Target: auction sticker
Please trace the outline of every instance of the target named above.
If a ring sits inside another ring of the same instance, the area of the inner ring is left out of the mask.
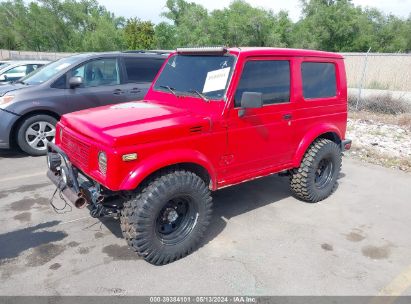
[[[230,71],[231,67],[226,67],[228,68],[225,68],[208,72],[207,75],[205,82],[204,87],[202,92],[204,93],[222,90],[225,89],[228,78]]]

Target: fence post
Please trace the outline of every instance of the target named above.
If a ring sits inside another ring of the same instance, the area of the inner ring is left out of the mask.
[[[364,80],[365,78],[368,61],[368,55],[371,49],[371,47],[370,47],[367,52],[366,55],[363,70],[362,75],[360,81],[358,95],[356,105],[356,109],[358,112],[359,101],[360,103],[362,90]]]

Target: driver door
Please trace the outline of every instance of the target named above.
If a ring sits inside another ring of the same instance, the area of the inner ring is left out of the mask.
[[[73,104],[76,110],[90,108],[110,104],[114,104],[124,102],[126,101],[125,92],[121,85],[120,72],[118,58],[99,58],[87,62],[75,68],[69,73],[69,77],[78,76],[83,77],[83,84],[80,86],[72,89],[68,88],[68,102]]]
[[[234,108],[230,110],[228,121],[228,147],[230,158],[228,169],[231,178],[255,171],[263,170],[272,167],[278,167],[291,162],[293,155],[292,151],[293,135],[292,122],[293,106],[291,92],[291,61],[286,58],[268,58],[250,58],[245,62],[234,98]],[[263,108],[247,109],[242,117],[238,116],[241,105],[241,100],[243,92],[255,92],[262,93],[263,99]]]

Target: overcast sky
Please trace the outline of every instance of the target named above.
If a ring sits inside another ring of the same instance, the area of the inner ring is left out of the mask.
[[[137,17],[143,20],[150,20],[155,23],[162,21],[160,14],[164,9],[166,0],[109,0],[97,0],[103,5],[118,16],[131,17]],[[354,0],[355,5],[368,6],[376,7],[386,13],[392,13],[398,16],[404,17],[408,17],[411,12],[411,0]],[[282,9],[288,11],[291,18],[295,21],[299,19],[301,8],[298,0],[247,0],[251,5],[268,9],[272,9],[275,13]],[[228,6],[232,0],[186,0],[189,2],[195,2],[204,6],[209,10],[220,9]]]

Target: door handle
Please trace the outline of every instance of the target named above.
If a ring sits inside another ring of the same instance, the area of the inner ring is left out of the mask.
[[[115,89],[113,92],[114,95],[120,95],[124,93],[124,91],[120,89]]]
[[[284,120],[288,120],[292,119],[292,115],[290,114],[284,114],[283,117]]]
[[[140,93],[142,90],[138,88],[134,88],[130,90],[130,93],[135,94]]]

